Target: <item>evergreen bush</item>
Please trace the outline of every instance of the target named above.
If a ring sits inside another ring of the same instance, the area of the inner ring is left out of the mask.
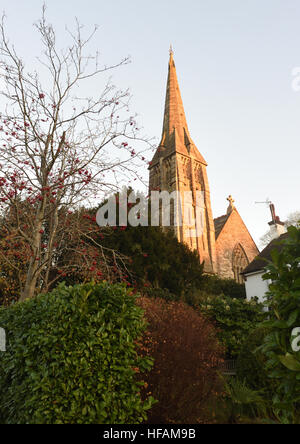
[[[7,351],[1,354],[0,367],[0,417],[4,423],[92,423],[96,424],[139,423],[145,420],[147,410],[152,406],[153,398],[141,399],[140,393],[142,382],[137,382],[136,373],[151,368],[151,359],[138,357],[136,342],[141,336],[145,327],[142,310],[135,303],[135,297],[122,285],[110,285],[104,282],[100,284],[91,283],[69,287],[62,284],[50,293],[4,308],[0,308],[0,324],[7,332]]]

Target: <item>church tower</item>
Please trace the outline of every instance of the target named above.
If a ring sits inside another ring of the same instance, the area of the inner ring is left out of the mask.
[[[176,191],[180,193],[181,199],[181,214],[185,214],[186,208],[189,204],[190,223],[184,217],[184,223],[180,226],[176,226],[175,220],[178,216],[173,214],[173,227],[179,241],[185,243],[193,250],[198,250],[201,262],[204,262],[204,271],[208,273],[216,272],[216,260],[215,229],[211,206],[209,187],[206,168],[207,164],[192,140],[189,132],[178,82],[172,49],[170,51],[169,66],[162,136],[160,143],[149,166],[149,185],[150,191],[158,190],[171,192]],[[195,225],[197,198],[201,194],[201,230],[197,229]],[[187,202],[184,197],[187,191],[191,199]]]

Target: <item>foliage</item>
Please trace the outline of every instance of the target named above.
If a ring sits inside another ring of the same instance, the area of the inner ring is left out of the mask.
[[[136,211],[133,203],[134,199],[138,204],[141,200],[147,203],[141,205],[150,219],[151,205],[143,194],[135,192],[130,188],[124,188],[121,193],[113,194],[116,204],[116,226],[104,227],[100,230],[96,231],[93,224],[97,209],[91,209],[75,213],[72,217],[79,220],[83,213],[86,220],[86,227],[81,223],[80,227],[81,237],[76,240],[76,235],[71,235],[72,241],[64,241],[64,250],[60,249],[58,263],[66,276],[67,282],[74,283],[87,278],[98,279],[98,274],[103,278],[111,280],[119,279],[146,295],[162,297],[167,300],[181,300],[191,305],[197,305],[197,296],[200,290],[215,294],[224,294],[232,297],[245,298],[245,286],[237,283],[233,280],[220,278],[216,276],[203,275],[203,268],[198,253],[189,249],[185,244],[178,242],[173,230],[149,226],[119,226],[119,202],[127,197],[127,219],[130,219],[130,213]],[[74,264],[73,252],[76,248],[79,250],[83,259],[90,257],[94,259],[88,268],[82,274],[68,269],[70,264]],[[110,264],[108,260],[103,264],[103,256],[108,257],[111,251],[115,258],[118,252],[118,268],[115,263]],[[142,224],[145,216],[141,217],[141,213],[137,217],[137,222]],[[80,248],[76,247],[76,243],[80,242],[84,238],[85,244]],[[99,209],[107,204],[108,199],[100,204]],[[94,252],[95,246],[98,246],[98,254]]]
[[[189,249],[186,245],[179,242],[171,230],[164,231],[159,227],[132,227],[116,227],[110,235],[103,239],[102,244],[115,250],[129,258],[128,268],[130,281],[137,289],[147,293],[150,287],[155,291],[162,289],[175,299],[183,298],[188,294],[196,289],[201,288],[203,279],[203,267],[200,261],[198,253]]]
[[[210,294],[220,295],[222,294],[229,297],[240,299],[246,299],[246,294],[245,285],[238,283],[232,279],[223,279],[216,275],[205,275],[203,281],[202,286],[202,290]]]
[[[164,288],[156,288],[149,286],[150,287],[145,287],[142,291],[143,296],[156,298],[160,298],[170,302],[173,301],[178,301],[180,300],[179,296],[176,295],[170,292],[168,289]]]
[[[110,285],[104,282],[100,284],[91,283],[69,287],[62,284],[52,292],[0,310],[0,324],[7,332],[7,352],[2,354],[0,364],[0,416],[5,423],[138,423],[145,420],[147,410],[151,407],[153,400],[149,396],[143,401],[139,393],[143,383],[137,381],[137,372],[149,371],[151,359],[138,356],[136,342],[140,337],[145,327],[142,309],[136,306],[134,296],[122,285]]]
[[[103,240],[105,236],[109,237],[112,233],[103,229],[97,225],[95,216],[96,210],[82,208],[77,211],[66,214],[61,214],[60,218],[62,226],[62,232],[56,249],[55,260],[55,264],[52,268],[49,281],[51,288],[58,282],[65,282],[71,285],[83,282],[96,281],[101,281],[105,280],[111,283],[118,281],[126,282],[127,272],[126,266],[127,258],[123,255],[109,247],[105,248]]]
[[[154,358],[154,366],[150,373],[146,375],[147,386],[146,390],[148,394],[152,394],[158,402],[149,413],[149,422],[162,424],[169,423],[186,423],[205,422],[210,420],[213,412],[208,412],[206,408],[209,399],[216,396],[219,385],[217,370],[222,360],[222,349],[217,341],[215,329],[205,318],[201,316],[192,308],[181,302],[168,302],[159,298],[147,298],[143,297],[138,299],[138,303],[144,310],[149,325],[147,334],[143,339],[143,349]]]
[[[258,327],[249,334],[241,348],[240,352],[237,359],[237,377],[247,385],[250,389],[263,391],[264,397],[270,400],[271,399],[276,386],[276,382],[270,379],[267,371],[265,368],[265,364],[266,358],[258,349],[262,344],[267,333],[266,329]]]
[[[9,281],[8,279],[4,279],[3,277],[0,277],[0,306],[3,305],[5,306],[9,305],[14,302],[17,301],[18,297],[17,289],[15,288],[14,283]]]
[[[228,421],[230,423],[254,423],[252,422],[258,423],[267,417],[268,412],[262,391],[249,388],[246,384],[237,378],[232,378],[227,382],[225,382],[225,400],[226,408],[230,414]]]
[[[281,242],[282,249],[273,249],[272,254],[272,262],[268,265],[264,279],[273,281],[269,287],[266,304],[269,308],[268,319],[262,324],[269,331],[260,350],[266,356],[266,369],[270,376],[278,381],[278,386],[273,399],[274,408],[279,419],[284,423],[291,423],[296,422],[296,406],[300,399],[300,351],[296,352],[292,347],[292,330],[300,326],[300,229],[292,226],[288,228],[288,237]]]
[[[236,359],[240,351],[250,332],[255,329],[258,324],[262,319],[262,305],[255,300],[247,301],[248,300],[237,299],[226,296],[203,295],[202,299],[199,299],[198,307],[200,312],[214,322],[214,323],[218,329],[218,335],[219,339],[226,348],[227,357],[231,359]]]

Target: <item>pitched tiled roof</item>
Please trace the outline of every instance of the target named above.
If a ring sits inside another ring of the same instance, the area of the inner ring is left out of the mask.
[[[214,218],[215,232],[215,238],[217,239],[223,228],[228,219],[229,215],[230,214],[226,214],[226,215],[221,216],[215,219]]]
[[[275,239],[270,242],[267,246],[245,269],[241,274],[245,275],[246,274],[254,273],[262,270],[266,267],[267,263],[267,261],[271,260],[271,252],[275,249],[279,250],[280,252],[283,247],[283,246],[280,242],[288,237],[288,233],[283,233],[280,237]]]

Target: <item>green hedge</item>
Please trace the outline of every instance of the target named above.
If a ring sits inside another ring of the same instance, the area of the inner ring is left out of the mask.
[[[153,399],[142,400],[139,393],[142,382],[137,382],[136,373],[151,368],[151,360],[138,357],[136,349],[136,342],[144,330],[143,312],[135,303],[135,299],[123,285],[96,284],[90,283],[67,288],[64,283],[50,293],[0,310],[0,326],[6,329],[7,337],[7,352],[1,353],[0,368],[0,419],[5,423],[138,423],[146,419],[146,413],[152,404]]]

